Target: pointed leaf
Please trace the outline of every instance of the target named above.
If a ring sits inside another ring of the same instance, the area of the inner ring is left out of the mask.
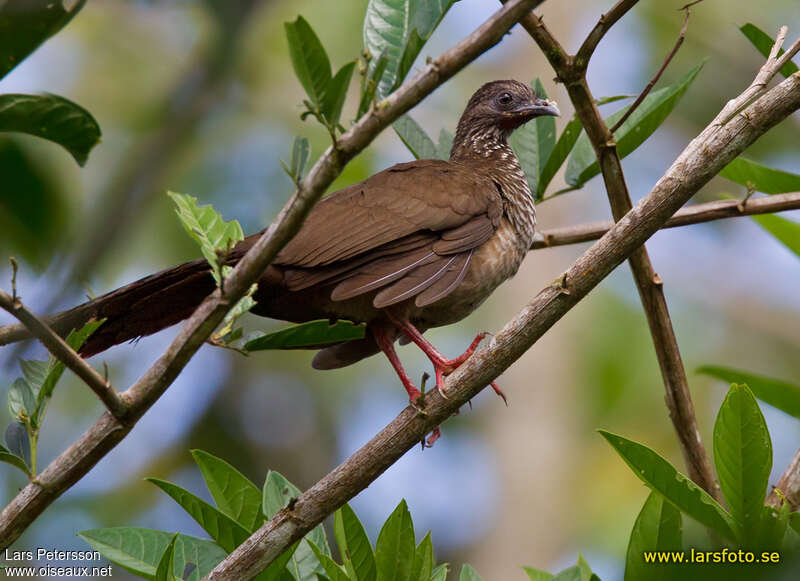
[[[287,568],[287,566],[298,546],[300,542],[295,542],[291,547],[278,556],[270,565],[255,578],[255,581],[294,581],[294,577]]]
[[[580,572],[581,577],[581,581],[590,581],[593,575],[592,570],[589,564],[583,556],[579,552],[577,560],[577,566]]]
[[[363,526],[349,504],[345,504],[334,514],[334,530],[340,553],[342,554],[344,564],[351,581],[376,581],[376,565],[373,551]]]
[[[35,397],[27,381],[22,378],[17,378],[12,385],[8,392],[8,406],[9,412],[14,420],[25,423],[31,418],[35,411],[36,407]]]
[[[26,467],[30,466],[31,460],[31,448],[29,435],[25,425],[16,421],[12,421],[6,429],[4,436],[5,441],[8,447],[8,451],[13,455],[20,458],[26,466],[25,471],[30,473],[30,470]]]
[[[740,27],[740,31],[746,36],[762,55],[766,58],[769,54],[774,43],[774,39],[750,22]],[[796,64],[789,60],[780,70],[781,73],[784,77],[788,77],[800,70]],[[780,49],[778,55],[782,55],[785,51]]]
[[[582,130],[582,126],[580,122],[577,118],[573,118],[566,126],[545,163],[537,182],[537,188],[535,198],[537,201],[542,199],[546,189],[549,184],[562,165],[564,161],[572,150]]]
[[[92,148],[100,141],[101,134],[99,125],[89,112],[72,101],[56,95],[48,94],[41,95],[3,94],[0,98],[0,132],[20,132],[43,138],[62,146],[71,154],[79,165],[84,165]]]
[[[328,319],[323,319],[289,327],[277,332],[262,335],[248,341],[243,348],[249,351],[255,351],[275,349],[287,349],[306,348],[313,346],[352,340],[363,338],[365,333],[365,324],[356,325],[348,321],[340,320],[331,326]]]
[[[392,126],[395,131],[405,145],[416,159],[433,159],[437,157],[437,150],[436,146],[428,135],[415,120],[408,115],[403,115],[394,122]]]
[[[446,581],[446,578],[449,571],[449,563],[443,563],[434,568],[431,576],[430,581]]]
[[[776,194],[800,191],[800,175],[795,174],[768,167],[751,160],[739,157],[733,160],[721,171],[719,175],[752,190],[770,194]]]
[[[369,108],[371,104],[375,99],[378,85],[387,66],[388,60],[385,54],[380,54],[377,58],[373,57],[369,64],[368,74],[363,77],[362,94],[356,118],[360,118]]]
[[[437,147],[437,155],[438,159],[449,160],[454,141],[454,136],[444,128],[440,130],[439,141]]]
[[[85,0],[70,3],[71,7],[66,10],[63,0],[7,0],[0,4],[0,78],[2,78],[46,40],[64,27],[83,7]]]
[[[212,267],[212,273],[219,286],[221,279],[221,266],[216,250],[224,251],[230,248],[245,237],[237,220],[225,222],[220,214],[210,205],[199,206],[196,198],[192,196],[169,191],[168,195],[172,198],[177,207],[176,212],[184,228],[189,234],[200,246],[203,255]]]
[[[421,50],[436,29],[447,12],[457,0],[419,0],[415,2],[409,2],[410,8],[413,13],[413,20],[411,24],[411,31],[408,36],[404,50],[398,66],[398,71],[394,83],[393,90],[402,84]]]
[[[642,481],[649,487],[663,496],[680,510],[726,539],[735,540],[734,532],[735,524],[732,518],[714,499],[654,451],[641,444],[603,430],[598,431],[608,441]]]
[[[106,558],[134,574],[148,578],[153,578],[160,560],[173,535],[167,532],[143,528],[127,527],[117,527],[82,531],[77,534]],[[226,552],[211,541],[180,534],[175,542],[173,574],[182,575],[187,563],[194,563],[197,568],[190,576],[189,581],[198,581],[204,577],[220,562],[226,557]]]
[[[553,581],[585,581],[581,569],[577,565],[566,569],[560,572],[553,577]]]
[[[299,136],[294,139],[291,160],[291,176],[297,181],[302,179],[308,161],[310,150],[308,139]]]
[[[556,143],[556,131],[555,116],[543,116],[536,118],[519,128],[511,135],[509,142],[516,154],[527,179],[531,192],[534,193],[538,191],[538,183],[547,161],[551,155]],[[547,98],[546,92],[538,76],[532,83],[535,93],[542,98]]]
[[[752,545],[754,550],[761,551],[774,551],[781,548],[786,538],[787,529],[791,515],[788,503],[783,503],[778,510],[770,506],[763,506],[759,507],[761,514],[758,524],[758,529],[754,537]]]
[[[733,384],[721,405],[714,428],[714,457],[721,488],[728,503],[731,514],[739,526],[741,542],[749,546],[757,532],[772,463],[772,446],[766,423],[753,395],[745,385]]]
[[[331,80],[331,65],[325,49],[311,26],[301,15],[293,22],[284,23],[285,30],[288,42],[291,61],[296,74],[311,101],[317,108],[322,109]]]
[[[20,360],[20,368],[25,379],[33,392],[35,397],[38,397],[39,391],[46,380],[51,369],[49,361],[29,360]]]
[[[727,367],[708,365],[698,368],[697,372],[715,377],[729,383],[747,384],[756,397],[769,404],[800,419],[800,385],[793,384],[788,382]]]
[[[482,581],[482,579],[475,569],[470,565],[464,564],[461,569],[459,577],[459,581]]]
[[[328,86],[321,108],[322,113],[331,125],[337,125],[340,119],[342,110],[352,76],[357,61],[355,61],[344,64],[332,79]]]
[[[329,556],[323,553],[313,542],[309,542],[309,545],[324,569],[327,575],[328,581],[349,581],[347,573]]]
[[[551,581],[554,579],[554,575],[548,572],[531,567],[527,566],[523,566],[522,568],[527,575],[530,581]]]
[[[172,483],[154,478],[147,478],[147,480],[157,486],[171,497],[208,533],[215,542],[227,552],[231,552],[250,536],[249,531],[225,514],[190,492]]]
[[[0,445],[0,462],[4,462],[12,465],[29,475],[30,473],[28,466],[23,458],[13,453],[2,445]]]
[[[796,255],[800,256],[800,223],[779,216],[768,214],[751,216],[759,225],[770,233]]]
[[[403,499],[384,524],[379,534],[376,544],[375,556],[378,581],[408,581],[410,577],[415,549],[415,540],[412,520],[405,501]]]
[[[174,555],[175,543],[179,534],[175,533],[172,537],[169,543],[163,553],[159,561],[155,574],[154,581],[172,581],[176,578],[173,574],[174,568]]]
[[[651,563],[645,563],[643,556],[645,552],[656,551],[666,552],[682,550],[682,519],[680,511],[656,492],[651,492],[648,497],[635,522],[628,545],[624,581],[656,581],[669,579],[668,572]]]
[[[415,551],[413,566],[410,577],[410,581],[429,581],[435,564],[435,558],[432,544],[430,530],[417,547]]]
[[[702,67],[702,64],[693,69],[675,84],[650,93],[639,106],[614,134],[620,158],[624,158],[640,145],[663,123],[682,97]],[[579,187],[600,171],[593,147],[587,136],[584,132],[578,139],[568,162],[565,179],[569,185]],[[606,123],[610,128],[622,117],[629,106],[606,119]]]
[[[201,450],[192,450],[192,456],[200,469],[209,491],[220,511],[238,523],[247,530],[252,533],[263,523],[264,517],[261,510],[262,492],[253,483],[227,462]]]

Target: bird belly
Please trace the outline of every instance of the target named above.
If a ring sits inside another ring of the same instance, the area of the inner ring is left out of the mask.
[[[466,317],[479,307],[499,285],[516,273],[528,250],[528,246],[508,220],[503,218],[499,227],[492,238],[474,252],[464,278],[455,290],[442,299],[411,314],[411,318],[424,327],[434,327],[452,324]]]

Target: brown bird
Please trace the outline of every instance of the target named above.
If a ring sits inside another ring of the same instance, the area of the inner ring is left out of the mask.
[[[317,319],[343,319],[368,325],[365,338],[322,347],[311,363],[315,369],[333,369],[347,366],[383,350],[402,382],[413,404],[421,394],[405,372],[394,350],[395,339],[415,342],[433,363],[438,389],[443,390],[443,379],[473,353],[484,334],[480,334],[462,356],[448,360],[423,337],[425,330],[457,322],[471,313],[504,281],[516,273],[533,240],[535,221],[533,198],[520,164],[507,140],[513,130],[537,116],[560,114],[554,104],[538,97],[524,84],[509,80],[486,83],[473,95],[459,121],[449,161],[423,160],[398,164],[326,197],[314,207],[297,236],[288,243],[258,281],[253,314],[300,323]],[[154,274],[48,319],[56,331],[63,334],[92,318],[107,319],[80,349],[81,355],[90,356],[122,342],[156,332],[188,317],[216,285],[203,258]],[[228,258],[235,264],[260,236],[258,232],[239,243]],[[21,336],[0,332],[0,344]]]

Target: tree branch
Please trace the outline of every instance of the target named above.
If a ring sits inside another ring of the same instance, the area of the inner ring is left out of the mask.
[[[17,298],[0,291],[0,307],[6,310],[30,330],[31,334],[41,341],[50,352],[68,368],[74,372],[84,383],[91,388],[115,418],[122,419],[128,411],[125,404],[107,380],[98,373],[59,336],[34,314]]]
[[[766,504],[776,509],[780,508],[784,501],[788,502],[790,512],[796,511],[800,506],[800,450],[798,450],[793,457],[789,465],[766,500]]]
[[[87,472],[129,432],[133,425],[163,393],[224,317],[257,279],[279,251],[300,228],[305,217],[346,163],[362,150],[386,127],[472,61],[500,41],[511,27],[543,0],[510,0],[507,4],[458,44],[430,63],[411,80],[404,84],[365,115],[332,146],[325,151],[273,222],[225,280],[224,287],[211,294],[184,324],[176,338],[165,352],[141,378],[122,395],[129,407],[129,414],[124,425],[106,413],[82,436],[49,465],[34,482],[27,485],[0,514],[0,549],[9,546],[50,503]]]
[[[607,13],[602,14],[598,22],[586,38],[576,54],[573,61],[576,68],[585,73],[590,59],[600,41],[615,23],[637,4],[638,0],[619,0]]]
[[[424,415],[409,406],[368,443],[264,525],[217,566],[206,578],[210,581],[238,581],[252,578],[295,541],[303,536],[332,512],[360,492],[434,427],[446,420],[521,356],[550,328],[628,256],[634,252],[704,185],[727,164],[770,128],[800,108],[800,74],[794,74],[752,103],[727,124],[720,124],[719,116],[689,144],[651,191],[598,241],[587,250],[556,282],[542,290],[520,313],[500,330],[486,347],[478,351],[446,379],[447,400],[436,391],[427,396]]]
[[[691,206],[680,210],[664,224],[662,228],[673,228],[723,219],[800,209],[800,193],[787,193],[748,199],[744,201],[734,200],[722,200]],[[590,223],[551,229],[539,232],[531,246],[533,250],[597,240],[613,226],[613,221]]]

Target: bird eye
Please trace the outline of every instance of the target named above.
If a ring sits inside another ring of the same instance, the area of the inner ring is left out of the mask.
[[[513,98],[511,94],[507,92],[505,92],[498,97],[498,102],[503,105],[507,105],[511,103],[513,100]]]

